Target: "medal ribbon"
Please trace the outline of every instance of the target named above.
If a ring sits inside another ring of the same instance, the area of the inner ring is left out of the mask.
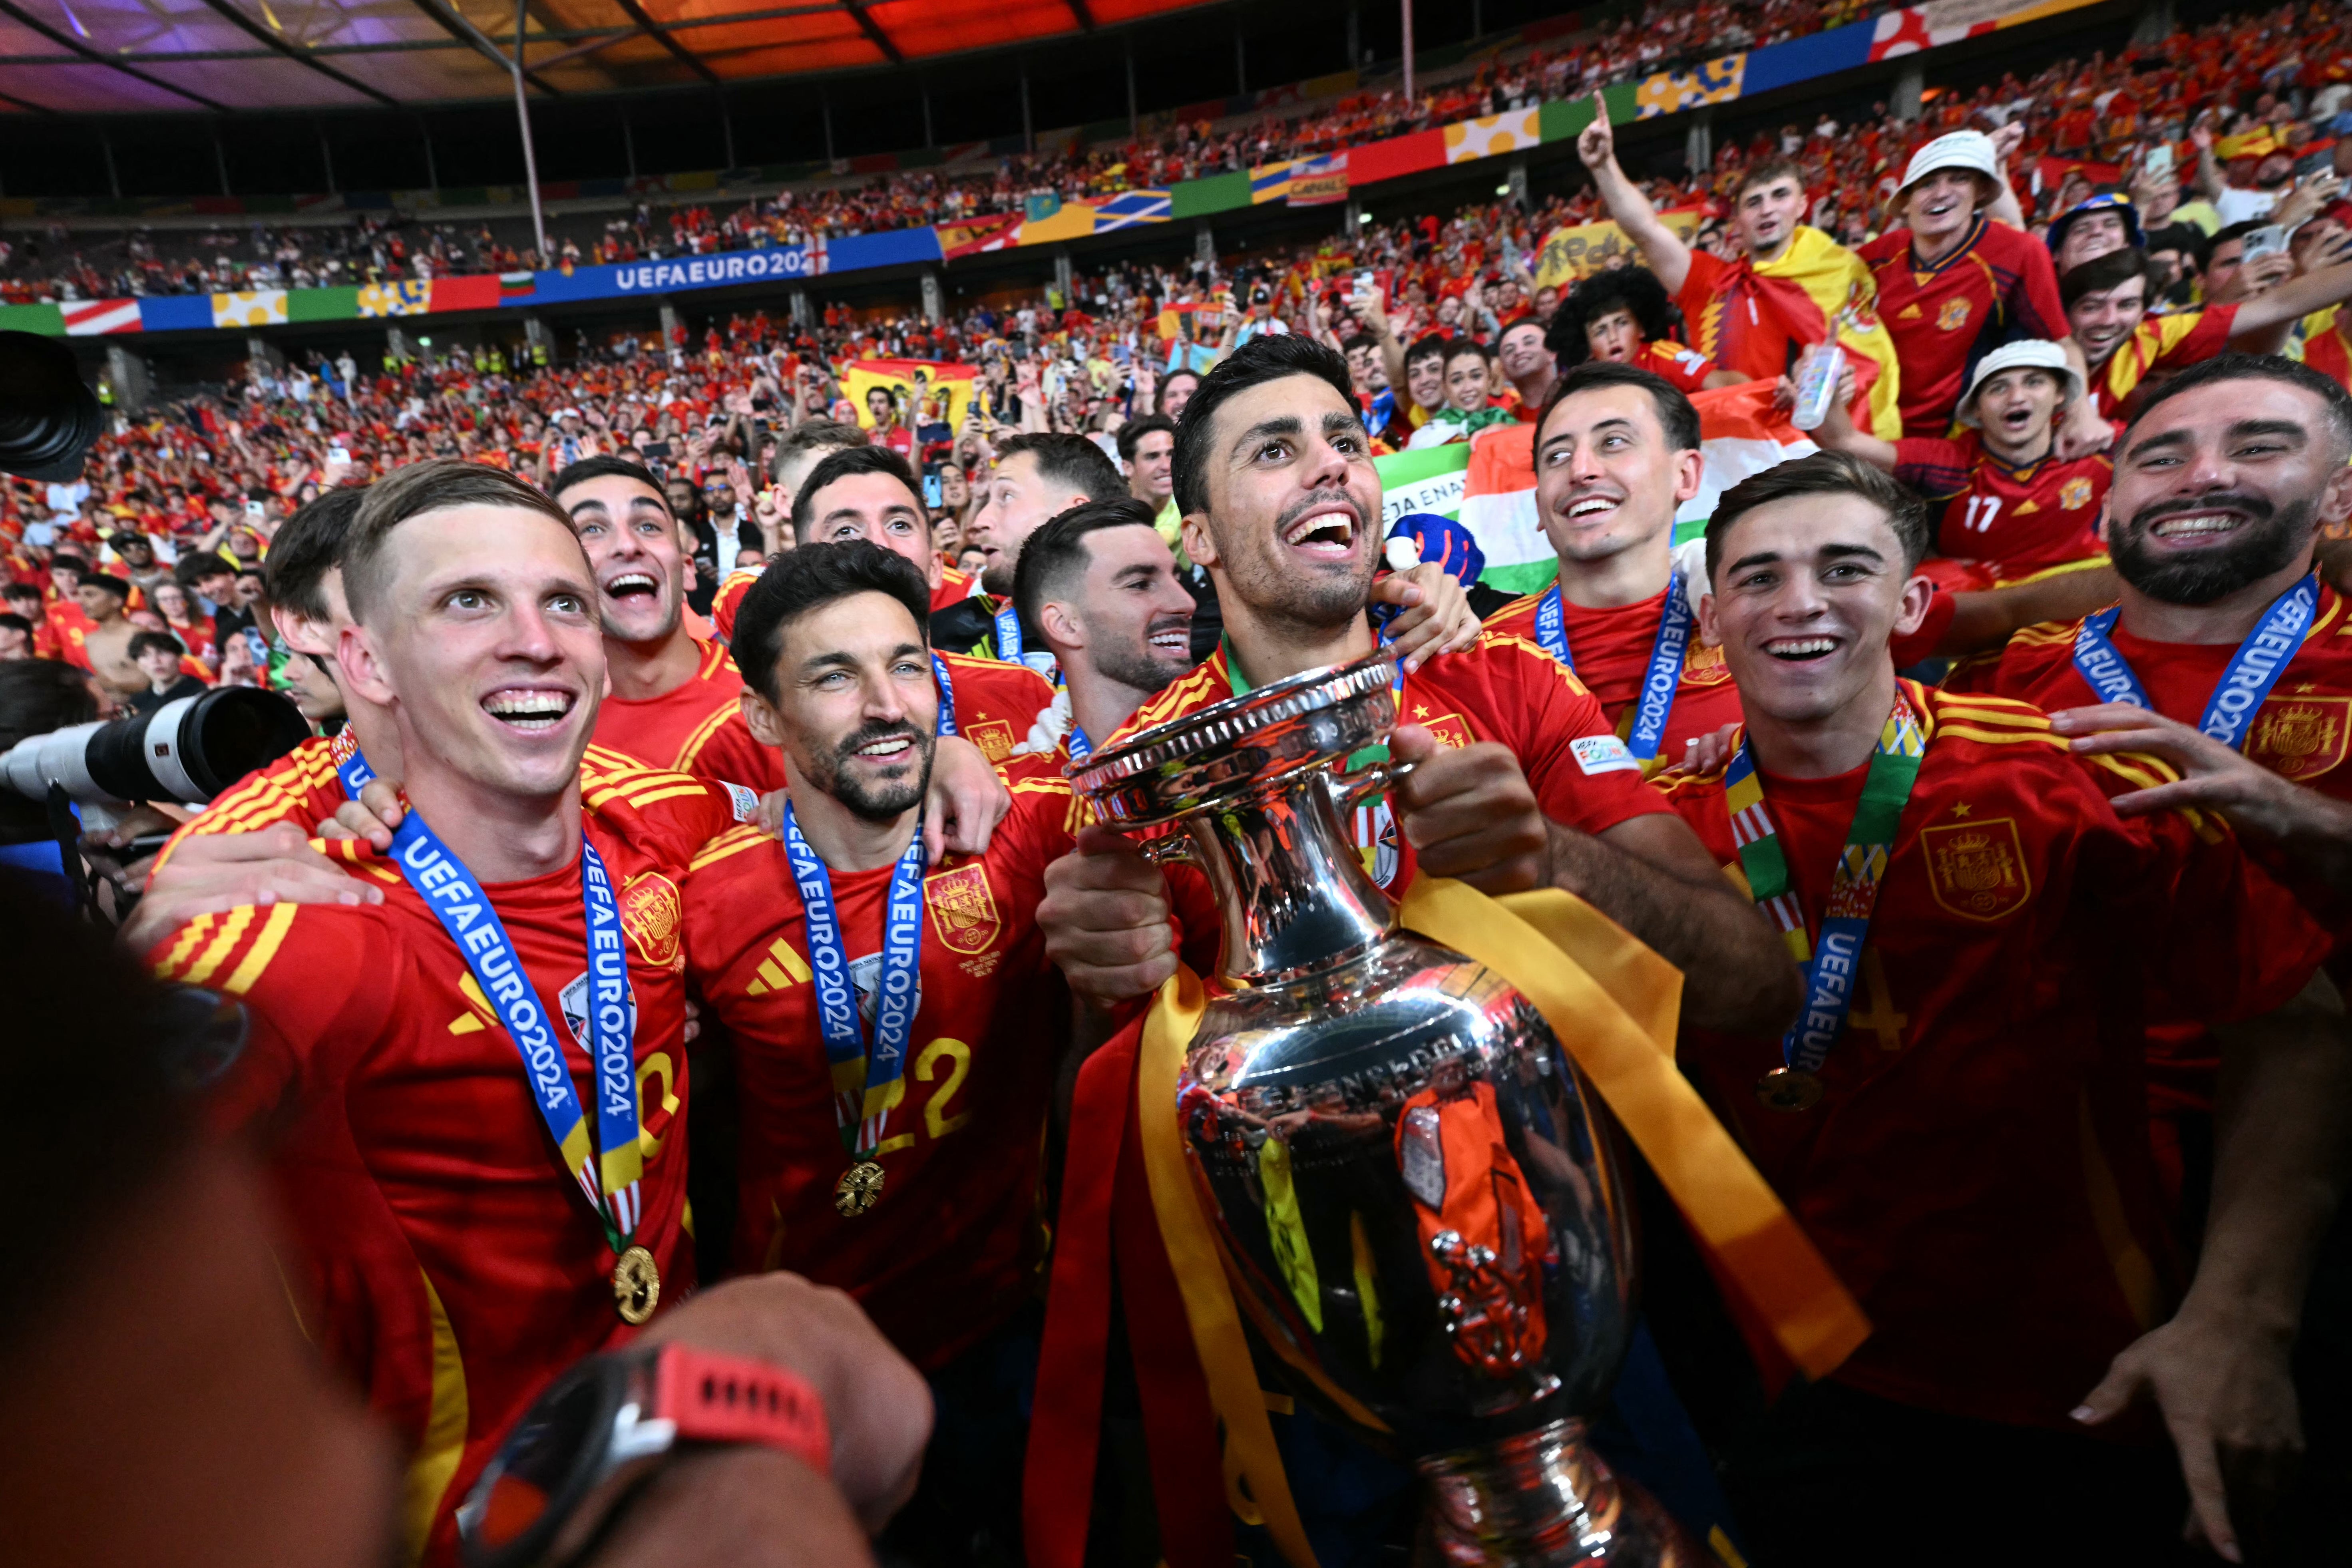
[[[2320,591],[2316,574],[2305,576],[2274,601],[2240,647],[2206,704],[2199,727],[2203,733],[2236,750],[2242,750],[2250,719],[2270,694],[2301,645],[2315,616]],[[2140,681],[2110,639],[2121,606],[2114,606],[2084,618],[2073,649],[2074,665],[2100,700],[2154,710]]]
[[[1067,732],[1067,746],[1072,761],[1076,763],[1083,764],[1089,759],[1091,752],[1091,742],[1080,725],[1073,719]]]
[[[639,1089],[633,1053],[635,1014],[616,902],[602,859],[583,832],[581,861],[588,952],[585,1048],[596,1070],[598,1155],[592,1148],[586,1122],[551,1013],[543,1008],[490,899],[416,811],[410,808],[394,835],[391,858],[456,945],[482,995],[517,1046],[539,1110],[564,1164],[598,1215],[616,1256],[630,1244],[642,1216]],[[348,793],[355,800],[375,775],[355,746],[337,765]]]
[[[1629,745],[1636,760],[1646,763],[1658,757],[1692,634],[1693,620],[1681,573],[1674,571],[1670,578],[1643,679],[1636,696]],[[1562,596],[1556,580],[1540,597],[1534,615],[1538,645],[1572,673],[1576,668],[1565,637]]]
[[[1925,752],[1925,735],[1900,689],[1871,759],[1863,791],[1832,879],[1817,952],[1812,949],[1789,868],[1745,736],[1726,771],[1727,798],[1733,837],[1755,902],[1770,915],[1795,961],[1804,969],[1805,1005],[1782,1038],[1784,1063],[1792,1069],[1816,1074],[1845,1024],[1864,944],[1897,833],[1901,814],[1914,789]]]
[[[886,912],[883,959],[877,987],[874,1040],[870,1053],[866,1043],[826,867],[801,835],[793,805],[786,804],[782,837],[803,902],[819,1024],[831,1068],[837,1126],[847,1153],[869,1158],[883,1141],[892,1091],[903,1078],[914,1018],[919,1005],[919,963],[925,857],[919,823],[893,870]]]
[[[958,733],[953,709],[952,679],[948,666],[937,652],[932,652],[931,658],[940,699],[934,733],[940,736],[954,736]]]
[[[994,651],[1000,660],[1014,663],[1023,662],[1024,642],[1018,612],[1013,603],[1009,599],[993,613]]]

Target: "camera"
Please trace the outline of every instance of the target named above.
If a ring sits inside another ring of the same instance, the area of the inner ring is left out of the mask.
[[[76,801],[101,808],[143,801],[170,800],[193,805],[205,804],[246,774],[288,753],[310,735],[309,725],[292,701],[274,691],[226,686],[168,703],[151,714],[82,723],[26,739],[0,756],[0,785],[34,800],[44,799],[53,783]]]
[[[101,431],[101,416],[95,395],[82,382],[71,352],[63,343],[27,331],[0,331],[0,471],[39,481],[68,482],[79,477],[84,455]]]

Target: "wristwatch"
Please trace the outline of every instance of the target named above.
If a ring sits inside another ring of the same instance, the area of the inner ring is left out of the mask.
[[[558,1379],[509,1433],[457,1514],[463,1562],[470,1568],[528,1568],[543,1563],[573,1514],[604,1484],[627,1469],[647,1475],[682,1444],[763,1445],[792,1454],[823,1476],[830,1473],[830,1435],[822,1399],[805,1380],[764,1362],[712,1353],[674,1342],[589,1357]]]

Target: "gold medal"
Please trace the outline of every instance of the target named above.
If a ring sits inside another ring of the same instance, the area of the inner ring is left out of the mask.
[[[1822,1100],[1823,1090],[1821,1080],[1812,1073],[1785,1066],[1769,1070],[1756,1084],[1757,1098],[1768,1109],[1786,1112],[1801,1112],[1810,1109]]]
[[[619,1317],[632,1326],[642,1325],[653,1316],[660,1299],[661,1282],[654,1257],[646,1247],[632,1244],[618,1255],[611,1279]]]
[[[885,1182],[885,1172],[877,1163],[870,1160],[860,1160],[850,1167],[837,1182],[834,1201],[837,1211],[845,1216],[853,1217],[863,1214],[872,1207],[881,1195]]]

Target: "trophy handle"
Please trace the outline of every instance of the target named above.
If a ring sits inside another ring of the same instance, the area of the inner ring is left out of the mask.
[[[1172,864],[1185,864],[1206,869],[1206,865],[1194,849],[1190,835],[1182,831],[1137,844],[1137,847],[1146,859],[1155,866],[1164,868]]]
[[[1334,803],[1342,810],[1351,810],[1387,792],[1402,782],[1416,769],[1417,763],[1381,760],[1352,773],[1328,774]]]

